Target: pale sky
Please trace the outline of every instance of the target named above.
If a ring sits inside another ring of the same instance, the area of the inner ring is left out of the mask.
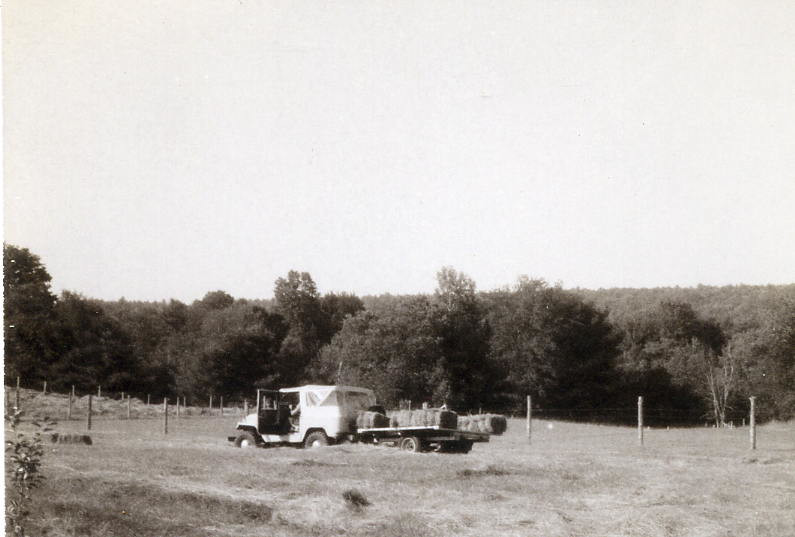
[[[435,273],[446,264],[468,274],[485,290],[512,283],[522,274],[586,288],[795,283],[795,2],[717,1],[345,1],[60,1],[8,0],[3,3],[4,179],[4,240],[39,254],[53,278],[53,291],[71,290],[102,299],[193,300],[216,288],[244,298],[271,298],[275,279],[294,269],[310,272],[321,290],[363,294],[429,292],[435,288]]]

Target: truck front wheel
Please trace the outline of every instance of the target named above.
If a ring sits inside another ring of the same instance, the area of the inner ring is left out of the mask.
[[[306,436],[304,443],[304,447],[307,448],[321,447],[329,445],[329,439],[323,431],[313,431]]]
[[[256,440],[254,436],[251,432],[247,431],[241,431],[237,436],[234,442],[235,447],[241,448],[256,447]]]

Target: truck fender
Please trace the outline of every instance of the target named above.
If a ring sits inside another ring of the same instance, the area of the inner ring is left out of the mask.
[[[323,428],[311,428],[306,431],[305,436],[303,442],[305,447],[310,447],[310,444],[314,438],[322,443],[318,445],[330,445],[334,443],[334,439],[328,436]]]
[[[263,442],[263,440],[261,436],[257,431],[255,427],[248,425],[238,425],[236,430],[247,431],[253,434],[255,438],[258,442]]]

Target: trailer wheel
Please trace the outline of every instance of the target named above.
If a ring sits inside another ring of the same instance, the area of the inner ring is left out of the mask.
[[[423,448],[422,442],[419,437],[414,436],[410,436],[402,439],[400,443],[400,447],[402,450],[414,452],[421,452]]]
[[[456,443],[447,441],[441,441],[435,450],[438,453],[451,453],[455,451],[454,447]]]
[[[323,431],[315,431],[308,434],[305,439],[304,446],[306,448],[323,447],[329,445],[329,439]]]
[[[470,440],[461,440],[458,447],[459,448],[457,452],[465,454],[470,452],[471,451],[473,446],[473,442]]]
[[[256,440],[254,436],[251,432],[247,431],[241,431],[237,436],[234,441],[235,447],[242,448],[256,447]]]

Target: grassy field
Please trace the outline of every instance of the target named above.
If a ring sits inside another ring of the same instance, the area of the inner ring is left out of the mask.
[[[376,535],[385,537],[456,536],[700,536],[795,536],[795,427],[791,424],[771,424],[758,428],[759,450],[748,451],[748,429],[687,429],[646,431],[646,447],[638,448],[633,428],[535,421],[533,445],[527,446],[522,420],[511,420],[507,434],[475,446],[471,454],[413,454],[386,447],[345,445],[307,450],[290,448],[234,449],[226,440],[238,418],[193,417],[170,421],[170,434],[164,437],[160,420],[96,420],[92,434],[94,446],[49,446],[44,467],[47,481],[37,495],[30,535],[103,537]],[[371,503],[359,508],[343,499],[343,491],[355,488]],[[59,431],[84,432],[83,422],[60,422]]]

